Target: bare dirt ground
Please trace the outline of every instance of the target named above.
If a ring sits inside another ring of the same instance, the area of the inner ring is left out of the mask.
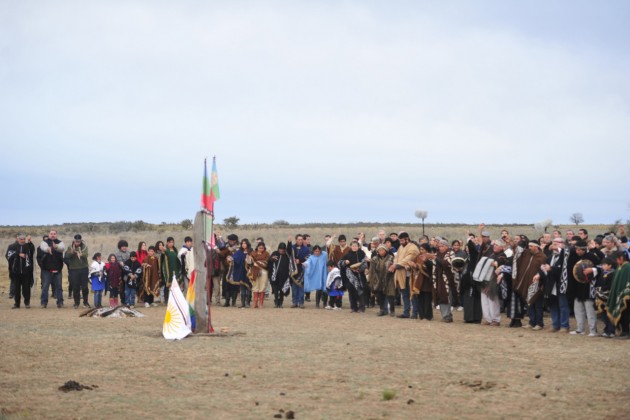
[[[77,317],[79,312],[68,307],[40,309],[36,297],[31,309],[10,310],[11,303],[5,292],[0,298],[0,418],[118,418],[148,415],[160,418],[287,418],[290,410],[296,418],[502,418],[627,418],[630,407],[630,386],[628,380],[630,341],[585,337],[464,324],[458,312],[453,324],[377,317],[373,308],[363,314],[317,309],[309,302],[306,309],[275,309],[269,304],[262,309],[213,308],[214,328],[227,327],[232,335],[221,337],[192,337],[179,342],[166,341],[161,334],[165,307],[139,308],[147,317],[119,319]],[[63,393],[58,388],[71,379],[94,389]],[[395,396],[390,400],[383,400],[384,390]]]

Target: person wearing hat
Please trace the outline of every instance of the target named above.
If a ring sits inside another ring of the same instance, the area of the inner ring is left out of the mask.
[[[497,239],[491,242],[492,248],[483,255],[480,254],[469,240],[468,246],[471,264],[470,268],[473,272],[483,257],[486,257],[493,268],[493,274],[489,281],[483,281],[472,285],[473,290],[476,285],[481,288],[479,296],[479,301],[483,318],[486,325],[495,326],[500,326],[501,319],[500,302],[500,288],[497,280],[500,275],[504,274],[505,268],[509,266],[510,262],[505,253],[507,243],[502,239]],[[474,308],[474,290],[467,293],[468,297],[464,302],[465,316],[467,309],[470,311]],[[473,264],[472,265],[472,261],[477,261]],[[472,308],[467,308],[472,305]]]
[[[551,332],[556,332],[561,331],[569,333],[569,307],[567,295],[568,285],[568,271],[569,250],[565,248],[565,243],[562,237],[558,236],[553,239],[549,248],[551,252],[547,259],[547,263],[543,265],[542,270],[545,277],[545,296],[550,311],[552,326]]]
[[[598,273],[596,267],[600,264],[600,259],[594,254],[588,250],[588,246],[586,241],[578,239],[572,252],[569,258],[568,269],[568,280],[573,293],[573,305],[576,322],[576,329],[569,334],[575,335],[583,335],[586,333],[585,328],[585,322],[588,322],[589,331],[588,333],[589,337],[597,337],[597,317],[594,303],[596,292],[595,288],[596,278]],[[580,281],[575,275],[575,267],[585,261],[590,261],[592,267],[583,268],[583,274],[589,279],[585,283]]]
[[[74,302],[74,307],[76,310],[79,306],[82,294],[84,307],[90,308],[88,300],[89,292],[88,286],[89,272],[89,259],[88,248],[80,234],[76,234],[71,245],[66,251],[64,256],[64,260],[68,267],[68,279],[70,284],[70,288]]]
[[[546,256],[542,251],[540,243],[534,239],[528,242],[528,248],[523,250],[516,262],[517,273],[513,283],[517,298],[529,304],[528,311],[529,323],[522,328],[531,328],[537,331],[543,329],[544,325],[543,320],[542,293],[533,302],[527,302],[529,289],[532,284],[540,282],[543,275],[541,266],[546,263]],[[539,287],[542,287],[542,283],[539,283]],[[519,318],[513,318],[514,321]]]

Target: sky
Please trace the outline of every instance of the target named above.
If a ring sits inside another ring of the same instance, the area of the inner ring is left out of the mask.
[[[177,222],[193,217],[200,205],[204,158],[216,156],[221,197],[215,208],[217,222],[236,215],[242,223],[389,222],[416,223],[415,210],[427,210],[427,223],[534,223],[545,219],[564,225],[578,211],[589,225],[630,218],[629,158],[630,108],[630,2],[622,0],[444,1],[72,1],[0,0],[0,226],[113,221]]]

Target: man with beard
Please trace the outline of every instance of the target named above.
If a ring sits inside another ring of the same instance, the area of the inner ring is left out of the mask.
[[[45,309],[48,303],[48,291],[52,284],[53,291],[57,298],[57,308],[63,308],[62,271],[64,263],[63,258],[63,254],[65,250],[65,244],[57,238],[57,231],[53,229],[49,232],[48,239],[41,241],[40,248],[43,254],[42,259],[42,282],[41,307]]]
[[[417,246],[411,242],[408,232],[402,232],[397,236],[400,243],[396,255],[395,253],[393,264],[387,269],[394,274],[395,285],[400,289],[402,294],[403,312],[398,318],[410,318],[411,301],[411,274],[412,264],[416,259],[420,252]],[[413,301],[413,317],[418,318],[418,302],[417,295]]]
[[[452,270],[451,262],[453,255],[449,248],[449,242],[441,238],[438,242],[437,253],[433,255],[434,260],[433,281],[435,302],[439,307],[442,319],[442,322],[453,323],[452,308],[453,297],[456,292],[454,282],[454,276]]]
[[[551,332],[559,332],[557,331],[569,332],[569,307],[567,295],[568,287],[568,271],[569,250],[565,248],[565,243],[561,236],[557,236],[552,241],[550,248],[551,254],[547,259],[547,263],[543,265],[542,270],[545,276],[545,297],[547,300],[551,316],[552,328]]]
[[[18,233],[16,242],[10,245],[7,250],[6,254],[13,293],[14,303],[13,309],[20,308],[21,298],[23,295],[25,308],[30,308],[31,286],[33,281],[34,247],[30,241],[27,242],[26,236]]]
[[[83,296],[83,303],[84,307],[90,307],[88,300],[89,291],[87,283],[89,276],[89,258],[88,249],[80,234],[76,234],[70,247],[66,250],[64,258],[68,266],[68,277],[74,301],[74,307],[76,310],[79,306],[81,298],[81,293]]]

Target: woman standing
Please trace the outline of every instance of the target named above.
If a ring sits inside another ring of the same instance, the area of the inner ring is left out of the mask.
[[[261,241],[256,245],[256,249],[249,257],[247,276],[251,282],[252,286],[252,292],[254,296],[254,308],[263,307],[265,294],[269,277],[267,268],[270,255],[266,248],[265,244]]]
[[[340,270],[344,285],[348,290],[349,294],[350,304],[352,312],[365,312],[365,290],[367,286],[367,282],[364,273],[367,266],[367,261],[365,253],[361,250],[358,241],[352,241],[350,250],[339,263]]]
[[[232,255],[227,257],[230,264],[228,275],[228,281],[234,284],[240,285],[241,303],[240,308],[249,308],[251,300],[251,283],[247,275],[246,259],[252,252],[251,244],[247,239],[243,239],[238,250]]]

